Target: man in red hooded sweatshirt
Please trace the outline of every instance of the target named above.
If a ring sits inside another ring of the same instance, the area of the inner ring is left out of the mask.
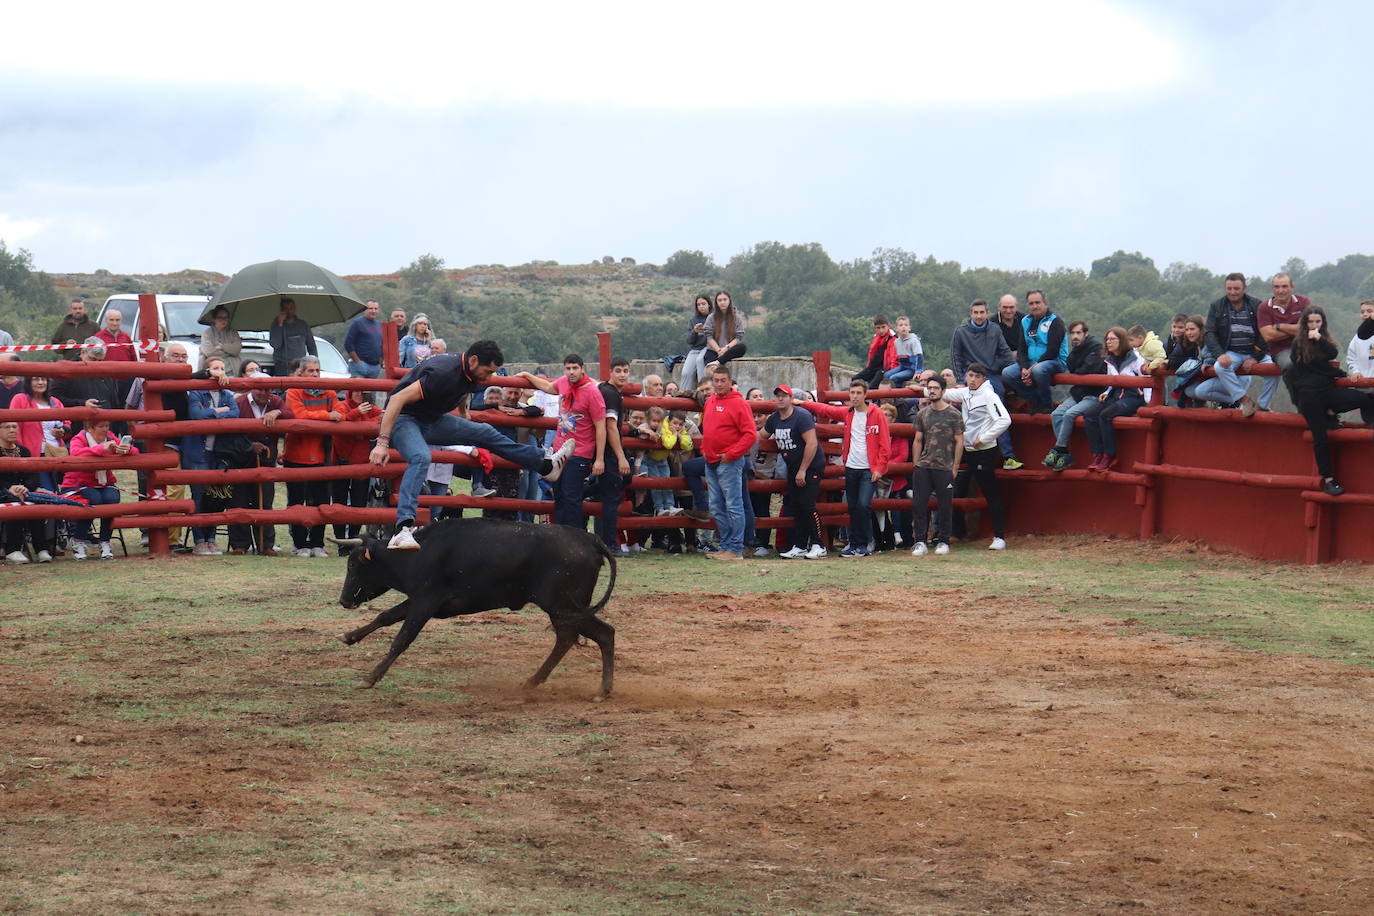
[[[878,406],[867,401],[868,384],[856,378],[849,387],[850,405],[844,407],[806,401],[803,405],[818,417],[844,421],[846,426],[842,455],[845,469],[846,499],[850,512],[849,545],[839,556],[845,558],[869,556],[873,518],[871,508],[876,482],[886,474],[891,452],[891,440],[886,416]]]
[[[885,315],[878,314],[873,321],[875,333],[869,349],[866,367],[855,376],[855,380],[862,380],[870,387],[874,387],[887,371],[897,367],[899,361],[896,344],[896,335],[892,330]]]
[[[715,559],[742,560],[745,519],[743,504],[743,475],[749,451],[758,437],[752,410],[740,393],[732,389],[731,375],[727,366],[718,366],[712,371],[711,381],[713,394],[703,404],[701,450],[706,462],[706,481],[708,486],[711,511],[717,527],[720,550],[706,555]]]

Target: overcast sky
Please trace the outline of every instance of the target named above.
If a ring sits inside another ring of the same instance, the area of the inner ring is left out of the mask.
[[[1366,221],[1373,209],[1370,35],[1374,33],[1374,3],[1132,2],[835,3],[774,2],[453,4],[341,2],[296,12],[291,4],[246,1],[226,8],[140,2],[36,4],[6,12],[6,51],[0,59],[0,237],[48,271],[234,269],[269,258],[307,258],[342,273],[391,271],[430,251],[454,266],[550,259],[572,264],[610,255],[660,263],[677,248],[704,249],[722,263],[758,241],[819,242],[838,260],[866,256],[877,246],[899,247],[974,267],[1082,267],[1117,248],[1141,250],[1160,264],[1191,260],[1217,271],[1271,272],[1293,254],[1314,265],[1373,247]]]

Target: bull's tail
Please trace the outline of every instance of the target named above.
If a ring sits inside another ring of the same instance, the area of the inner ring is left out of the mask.
[[[606,590],[601,600],[590,608],[591,613],[595,614],[604,609],[610,599],[616,579],[616,557],[603,542],[601,538],[593,535],[592,537],[598,550],[610,564],[610,576]]]

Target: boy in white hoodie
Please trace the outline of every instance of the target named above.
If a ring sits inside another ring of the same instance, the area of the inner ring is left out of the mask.
[[[1361,301],[1359,312],[1361,323],[1347,348],[1347,361],[1348,377],[1354,379],[1374,377],[1374,300]]]
[[[989,550],[1005,550],[1005,512],[995,474],[1000,457],[996,439],[1011,426],[1010,415],[991,384],[987,383],[988,371],[982,364],[971,364],[966,373],[967,388],[950,388],[945,393],[945,400],[959,407],[964,421],[964,455],[968,462],[968,469],[960,472],[955,484],[955,499],[967,497],[971,478],[976,478],[992,518],[994,535]],[[964,520],[961,512],[956,519],[956,536],[964,537]]]

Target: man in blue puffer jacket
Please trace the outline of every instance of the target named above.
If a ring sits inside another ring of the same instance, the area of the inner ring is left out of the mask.
[[[1052,413],[1052,375],[1066,372],[1069,343],[1064,321],[1051,311],[1042,290],[1031,290],[1026,297],[1029,314],[1022,319],[1022,341],[1017,354],[1017,362],[1003,370],[1002,379],[1006,388],[1029,401],[1032,408],[1030,413]]]

